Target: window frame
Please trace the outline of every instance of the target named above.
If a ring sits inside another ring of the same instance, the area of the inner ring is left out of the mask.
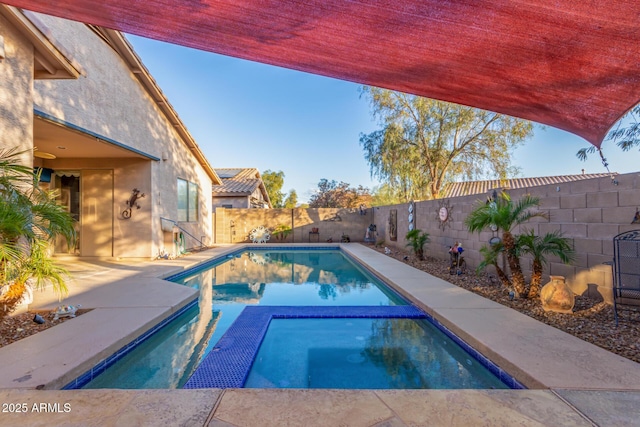
[[[199,222],[199,215],[200,211],[199,206],[199,186],[197,183],[181,178],[177,178],[177,220],[180,222]],[[185,207],[181,207],[181,204],[186,205]]]

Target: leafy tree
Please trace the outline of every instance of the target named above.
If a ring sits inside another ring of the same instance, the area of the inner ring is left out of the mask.
[[[282,192],[282,188],[284,184],[284,172],[280,171],[277,172],[269,170],[265,170],[262,175],[262,179],[266,188],[271,203],[274,208],[282,208],[283,206],[284,193]]]
[[[357,188],[351,187],[349,183],[332,181],[322,178],[318,184],[318,191],[310,197],[309,207],[314,208],[356,208],[363,204],[370,207],[372,198],[369,189],[360,185]]]
[[[604,141],[612,141],[624,151],[628,151],[635,147],[640,146],[640,103],[631,110],[618,122],[617,126],[608,133]],[[599,153],[606,167],[607,166],[606,159],[604,158],[601,150],[592,145],[587,148],[583,148],[578,151],[576,155],[581,161],[586,161],[589,154]]]
[[[20,164],[19,159],[23,153],[15,150],[2,150],[0,154],[0,284],[4,289],[0,301],[0,319],[12,312],[22,300],[27,288],[29,280],[33,280],[36,287],[41,287],[50,282],[55,290],[61,295],[67,291],[65,283],[66,270],[56,265],[48,255],[49,248],[57,236],[64,236],[70,244],[75,238],[74,221],[69,213],[56,202],[56,192],[44,190],[38,186],[39,175],[30,168]]]
[[[370,100],[373,116],[379,120],[382,128],[369,134],[361,134],[360,139],[372,175],[388,183],[403,201],[426,199],[438,196],[444,185],[459,178],[474,179],[488,175],[489,171],[501,178],[516,175],[519,169],[511,166],[511,151],[533,134],[533,127],[530,122],[504,115],[378,88],[365,86],[361,93]]]
[[[511,275],[511,284],[520,297],[526,296],[526,286],[520,263],[516,239],[512,232],[514,227],[523,223],[534,217],[547,217],[546,213],[538,211],[531,211],[532,208],[539,205],[539,198],[526,195],[516,202],[512,201],[510,196],[506,192],[502,192],[497,199],[487,203],[483,203],[474,209],[465,219],[465,223],[470,232],[479,232],[490,229],[491,226],[495,226],[502,231],[502,249],[507,259]]]
[[[406,246],[411,247],[416,255],[420,260],[424,260],[424,245],[428,243],[430,239],[429,234],[418,229],[413,229],[406,234],[406,238],[408,242]]]
[[[291,209],[296,208],[298,201],[298,197],[296,191],[293,189],[289,191],[289,193],[284,201],[284,208],[288,208]]]
[[[388,183],[385,183],[373,188],[372,201],[372,206],[387,206],[397,204],[406,203],[406,195],[400,193],[397,189],[393,187]]]
[[[543,267],[547,262],[547,256],[551,255],[559,257],[562,262],[567,264],[575,259],[575,253],[570,244],[569,239],[563,237],[559,231],[548,233],[543,236],[536,236],[533,230],[529,230],[525,233],[517,236],[516,244],[521,253],[525,254],[529,254],[533,256],[532,271],[528,298],[533,298],[537,297],[539,293]]]

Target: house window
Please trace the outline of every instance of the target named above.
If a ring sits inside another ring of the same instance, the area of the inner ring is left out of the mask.
[[[178,210],[178,221],[187,222],[198,222],[198,185],[194,183],[182,179],[178,179],[177,182]]]

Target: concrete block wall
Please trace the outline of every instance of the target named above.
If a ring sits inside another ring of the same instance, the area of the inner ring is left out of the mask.
[[[611,267],[602,263],[611,261],[613,256],[613,237],[619,233],[640,228],[640,224],[631,224],[637,209],[640,208],[640,172],[615,176],[615,183],[609,178],[600,178],[514,190],[507,190],[514,200],[528,193],[541,199],[539,210],[548,214],[548,219],[535,218],[512,231],[519,234],[531,228],[539,235],[558,230],[571,240],[577,254],[575,262],[571,265],[562,264],[559,259],[551,258],[544,270],[544,284],[550,275],[563,275],[576,294],[600,295],[607,301],[611,302],[612,274]],[[489,195],[482,194],[448,199],[417,202],[415,206],[416,227],[430,233],[430,242],[426,248],[425,254],[442,259],[448,259],[448,248],[457,241],[461,242],[465,250],[464,256],[469,266],[473,268],[480,262],[479,250],[495,233],[485,231],[479,234],[470,234],[463,221],[477,203],[484,203]],[[377,225],[380,236],[388,247],[404,248],[406,244],[405,236],[408,230],[408,204],[374,208],[374,221]],[[389,213],[391,209],[397,209],[397,242],[390,241],[388,233]],[[438,209],[444,205],[449,205],[451,220],[442,227],[437,215]],[[531,258],[523,258],[522,265],[526,277],[530,276]]]
[[[272,237],[270,242],[294,243],[325,242],[330,239],[339,243],[343,234],[348,235],[351,241],[362,242],[368,227],[373,221],[373,212],[369,208],[364,215],[357,209],[332,209],[328,208],[310,209],[235,209],[215,208],[215,243],[230,243],[249,242],[249,234],[256,227],[263,226],[272,230],[280,225],[287,225],[293,229],[286,239],[278,240]],[[318,234],[310,234],[313,228],[318,228]]]
[[[612,274],[611,267],[602,263],[611,261],[613,256],[613,237],[622,232],[640,228],[640,224],[630,224],[640,204],[640,173],[616,175],[616,184],[609,178],[600,178],[514,190],[507,190],[514,200],[528,194],[540,198],[539,211],[544,212],[549,218],[535,218],[512,231],[517,234],[531,229],[538,235],[558,230],[571,240],[577,255],[574,263],[566,265],[551,256],[544,270],[543,284],[550,275],[563,275],[576,294],[588,294],[611,302]],[[387,247],[407,249],[405,236],[409,229],[409,213],[408,204],[369,208],[364,216],[356,209],[216,209],[216,243],[246,242],[250,231],[261,224],[272,229],[281,224],[291,225],[293,231],[284,242],[305,243],[311,241],[325,242],[330,238],[339,243],[342,234],[347,234],[354,243],[363,241],[368,225],[375,224],[377,228],[376,240]],[[465,249],[464,256],[471,270],[478,265],[481,259],[479,250],[493,237],[499,235],[488,230],[478,234],[470,233],[464,223],[465,218],[478,205],[486,202],[488,193],[454,198],[416,202],[413,214],[416,228],[430,233],[430,242],[425,249],[426,255],[441,259],[449,259],[448,250],[457,240]],[[397,211],[397,241],[390,241],[389,220],[391,210]],[[442,224],[437,213],[443,205],[449,208],[449,220]],[[530,276],[532,259],[524,257],[521,263],[526,278]],[[319,235],[310,235],[311,228],[319,228]],[[236,234],[232,236],[230,224],[234,221]]]

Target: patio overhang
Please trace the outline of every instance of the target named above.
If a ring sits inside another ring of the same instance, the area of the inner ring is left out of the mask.
[[[258,2],[231,0],[174,1],[84,0],[7,0],[9,4],[36,11],[213,52],[355,82],[387,88],[499,112],[553,126],[574,133],[599,146],[610,127],[640,100],[640,2],[628,0],[610,2],[588,1],[576,2],[548,0],[483,0],[472,2],[429,0],[407,0],[367,2],[350,0],[269,0]]]
[[[68,158],[82,159],[97,158],[141,158],[156,161],[162,160],[155,156],[136,149],[124,143],[90,131],[56,118],[40,111],[34,109],[34,146],[36,150],[34,156],[50,160]]]

